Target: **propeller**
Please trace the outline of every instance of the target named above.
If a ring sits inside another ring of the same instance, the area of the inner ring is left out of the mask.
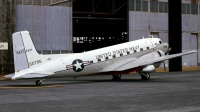
[[[164,69],[166,72],[165,60],[164,62]]]
[[[168,49],[165,53],[165,55],[168,55],[172,48],[171,47],[169,48]]]
[[[168,55],[172,48],[171,47],[169,48],[168,49],[165,53],[165,55]],[[165,60],[164,62],[164,69],[166,72]]]

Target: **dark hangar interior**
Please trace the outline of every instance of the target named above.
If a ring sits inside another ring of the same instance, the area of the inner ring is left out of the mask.
[[[128,26],[127,17],[128,13],[127,6],[127,0],[75,0],[73,3],[73,52],[75,53],[87,51],[99,48],[117,44],[121,43],[126,42],[128,41],[127,30]]]

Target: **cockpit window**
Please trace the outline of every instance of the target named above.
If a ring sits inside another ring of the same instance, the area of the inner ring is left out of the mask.
[[[162,41],[159,41],[160,44],[162,44]]]

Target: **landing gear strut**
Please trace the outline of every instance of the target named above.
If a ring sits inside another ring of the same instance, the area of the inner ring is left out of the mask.
[[[42,80],[37,80],[35,84],[38,86],[41,85],[41,82],[46,79],[40,79]]]
[[[121,74],[113,74],[113,76],[112,80],[121,80]]]
[[[143,73],[140,73],[142,81],[143,80],[150,80],[150,73],[148,73],[142,72]]]

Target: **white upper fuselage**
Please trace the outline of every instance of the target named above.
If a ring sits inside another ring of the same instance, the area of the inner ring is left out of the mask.
[[[56,74],[54,74],[46,77],[55,77],[72,76],[76,76],[87,75],[96,73],[100,73],[114,71],[118,71],[117,69],[124,64],[125,64],[130,61],[133,61],[144,55],[152,52],[157,50],[161,50],[164,52],[166,52],[168,48],[168,44],[166,43],[162,43],[160,39],[158,38],[143,38],[145,39],[141,39],[125,43],[112,46],[99,49],[81,53],[70,54],[62,54],[50,55],[44,56],[46,55],[40,55],[41,59],[40,58],[40,63],[35,62],[29,63],[30,68],[19,71],[20,75],[31,73],[34,71],[41,70],[41,69],[47,72],[54,73]]]
[[[82,53],[66,54],[42,55],[38,54],[33,43],[28,31],[21,31],[19,32],[13,33],[12,37],[13,43],[13,49],[15,69],[15,72],[16,73],[4,76],[7,78],[17,79],[26,78],[24,79],[36,78],[60,77],[78,76],[96,74],[114,74],[112,75],[121,74],[126,74],[135,71],[139,72],[139,73],[143,79],[149,79],[149,73],[154,72],[156,67],[159,67],[162,62],[166,60],[186,55],[198,52],[196,51],[191,51],[184,53],[179,53],[171,55],[166,55],[170,50],[167,43],[163,43],[159,38],[145,38],[125,43],[103,48]],[[37,80],[35,85],[40,85],[42,81]]]

